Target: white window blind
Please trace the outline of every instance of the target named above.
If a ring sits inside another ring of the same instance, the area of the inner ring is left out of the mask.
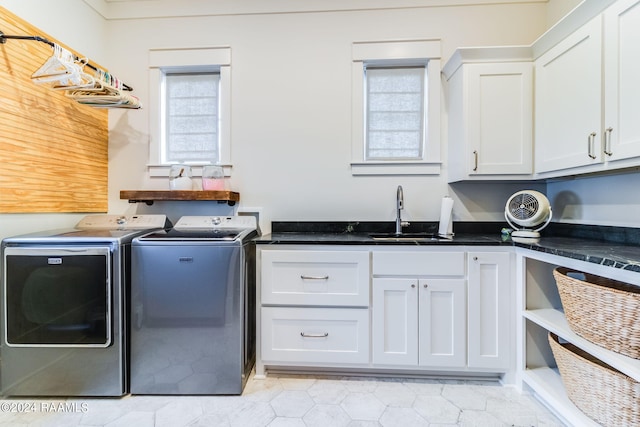
[[[425,118],[424,109],[426,75],[424,66],[416,67],[365,67],[366,79],[366,160],[410,160],[423,158]]]
[[[209,162],[216,163],[220,161],[220,88],[220,73],[213,72],[172,73],[166,72],[165,77],[165,127],[163,161],[168,163],[177,162]]]

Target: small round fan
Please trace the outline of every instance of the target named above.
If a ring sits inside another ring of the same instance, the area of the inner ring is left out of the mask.
[[[524,190],[515,193],[508,199],[505,208],[505,218],[509,225],[516,230],[510,234],[515,237],[536,239],[540,237],[539,231],[546,227],[549,223],[552,217],[552,212],[550,204],[546,196],[539,192],[531,190]]]

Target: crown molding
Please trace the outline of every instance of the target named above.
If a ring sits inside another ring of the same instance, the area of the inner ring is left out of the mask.
[[[506,4],[545,3],[549,0],[394,0],[310,0],[302,2],[298,0],[218,0],[214,2],[205,0],[85,0],[83,1],[106,19],[111,20],[199,16],[249,15],[264,14],[331,12],[366,10],[405,9],[417,8],[469,6]]]

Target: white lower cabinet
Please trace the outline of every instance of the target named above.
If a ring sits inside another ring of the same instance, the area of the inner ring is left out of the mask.
[[[466,314],[465,279],[417,279],[395,278],[375,278],[373,281],[372,300],[372,361],[374,365],[414,365],[440,367],[464,367],[466,362],[465,352],[466,346],[466,330],[465,326]]]
[[[277,366],[334,367],[367,367],[370,362],[370,318],[369,311],[370,289],[370,250],[356,247],[326,246],[295,246],[284,245],[258,249],[257,254],[258,315],[256,376],[264,376],[265,365]]]
[[[403,249],[374,251],[372,258],[372,362],[374,366],[431,367],[462,368],[466,367],[466,285],[465,252],[458,249],[444,250],[423,247],[416,250]]]
[[[462,246],[436,246],[271,245],[257,248],[258,320],[256,375],[263,376],[266,368],[314,368],[417,372],[472,372],[491,375],[501,375],[516,365],[512,360],[514,343],[512,322],[516,314],[511,301],[513,276],[510,249],[474,247],[473,252]]]
[[[515,314],[510,291],[515,288],[515,280],[512,273],[511,260],[512,254],[507,252],[468,252],[468,367],[473,368],[483,368],[503,371],[511,368],[511,356],[515,341],[513,325]]]

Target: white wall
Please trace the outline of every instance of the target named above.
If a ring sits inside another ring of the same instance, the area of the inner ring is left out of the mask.
[[[547,12],[547,26],[552,27],[556,23],[563,17],[567,15],[568,13],[582,2],[582,0],[549,0]]]
[[[593,177],[578,177],[561,180],[547,184],[547,194],[553,206],[555,221],[570,223],[636,227],[640,227],[640,194],[638,190],[640,186],[640,173],[636,170],[627,173],[607,176]]]
[[[105,66],[135,88],[135,94],[148,101],[147,53],[150,48],[228,45],[232,47],[232,114],[233,166],[232,189],[240,192],[242,208],[262,207],[263,225],[267,232],[270,220],[393,220],[396,185],[404,185],[407,220],[437,220],[442,195],[449,194],[455,199],[454,220],[502,220],[505,200],[516,190],[531,188],[545,191],[545,185],[497,183],[464,183],[447,186],[445,163],[442,176],[416,177],[353,177],[350,173],[350,46],[353,41],[391,39],[442,38],[443,64],[457,46],[529,44],[558,19],[569,4],[576,5],[579,0],[552,0],[548,3],[499,4],[456,7],[438,7],[314,13],[217,15],[197,17],[105,20],[82,0],[0,0],[0,4],[59,40]],[[110,112],[109,212],[164,211],[174,219],[184,214],[227,213],[233,210],[225,205],[204,202],[158,203],[151,207],[132,205],[119,199],[120,189],[166,189],[166,180],[148,178],[146,169],[149,139],[149,109]],[[558,220],[602,224],[638,226],[637,202],[632,196],[638,183],[637,174],[551,182],[547,187]],[[0,238],[29,231],[74,225],[81,215],[4,215],[0,215]],[[446,136],[443,132],[442,159],[447,159]],[[446,116],[441,127],[446,132]]]
[[[95,62],[107,67],[106,60],[106,51],[105,47],[108,42],[107,31],[107,24],[103,17],[81,0],[0,0],[0,5],[62,43],[67,45],[79,53],[84,54]]]
[[[80,0],[0,0],[0,5],[41,30],[46,34],[93,60],[93,61],[106,67],[106,50],[105,46],[108,41],[106,30],[106,22],[102,17]],[[40,230],[68,227],[75,224],[84,214],[0,214],[0,238]]]
[[[135,94],[149,100],[147,61],[149,49],[229,45],[232,51],[232,189],[241,193],[241,206],[263,208],[263,228],[267,230],[270,220],[392,220],[395,216],[394,205],[396,185],[403,184],[408,220],[438,220],[441,196],[450,193],[464,203],[483,205],[482,211],[460,206],[454,207],[454,220],[501,220],[504,203],[515,187],[498,184],[477,184],[468,192],[450,189],[444,176],[353,177],[350,172],[351,148],[351,44],[356,41],[441,38],[444,63],[458,46],[529,44],[546,30],[546,3],[333,12],[114,20],[109,22],[110,39],[109,66],[136,89]],[[110,145],[110,211],[119,212],[133,209],[118,198],[121,189],[165,189],[167,184],[165,179],[147,177],[145,168],[149,148],[148,110],[112,112]],[[447,159],[446,145],[442,143],[442,159]]]

